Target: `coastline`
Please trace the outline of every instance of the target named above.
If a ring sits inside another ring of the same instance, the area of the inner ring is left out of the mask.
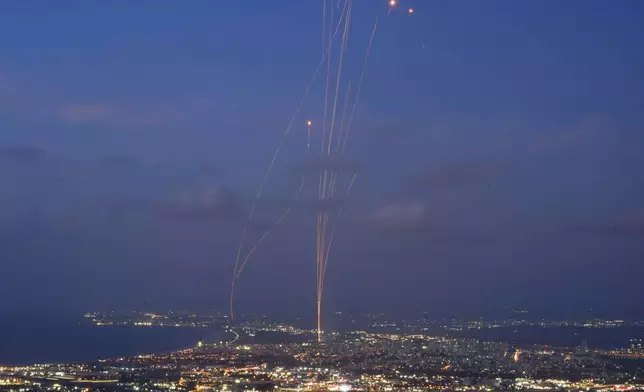
[[[90,362],[108,358],[170,352],[195,347],[200,340],[207,342],[229,340],[227,331],[213,328],[140,327],[130,326],[96,326],[85,323],[58,322],[34,325],[24,325],[18,324],[0,325],[0,365],[23,365],[41,363],[67,363]]]

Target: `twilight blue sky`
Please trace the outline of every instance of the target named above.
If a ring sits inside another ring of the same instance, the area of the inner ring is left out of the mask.
[[[644,4],[636,0],[457,1],[405,0],[387,17],[387,1],[355,0],[343,81],[356,84],[371,28],[377,15],[381,15],[347,151],[347,159],[360,168],[355,187],[347,201],[328,269],[326,310],[432,311],[438,314],[496,309],[508,305],[562,313],[599,309],[633,311],[641,307],[644,240]],[[82,2],[8,1],[0,4],[0,255],[2,308],[77,311],[115,307],[225,307],[236,247],[251,199],[310,78],[321,58],[321,0],[275,0],[197,1]],[[296,121],[260,203],[251,232],[255,236],[287,206],[296,205],[288,220],[274,231],[249,265],[239,285],[239,310],[292,312],[303,316],[313,311],[315,285],[313,191],[307,187],[302,201],[293,201],[305,159],[306,119],[314,121],[314,144],[323,115],[323,78],[318,78]]]

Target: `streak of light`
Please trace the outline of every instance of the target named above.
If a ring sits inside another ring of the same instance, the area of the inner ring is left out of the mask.
[[[330,154],[333,137],[335,129],[335,124],[337,108],[337,104],[343,66],[344,53],[345,53],[349,30],[351,14],[351,7],[352,3],[349,1],[349,9],[346,15],[345,20],[345,28],[343,34],[341,47],[340,52],[340,58],[338,63],[338,67],[335,92],[333,104],[332,118],[331,121],[329,139],[327,149],[327,154]]]
[[[374,38],[377,30],[378,24],[379,19],[377,17],[374,25],[367,48],[363,65],[357,89],[355,98],[349,119],[345,136],[342,147],[340,153],[343,154],[345,150],[348,138],[351,128],[361,90],[363,83],[367,65],[371,50]]]
[[[273,224],[270,228],[263,233],[251,248],[242,262],[241,262],[235,279],[239,279],[244,267],[248,262],[255,251],[262,242],[270,233],[275,227],[282,223],[289,213],[293,210],[293,205],[285,210],[282,214]],[[295,200],[298,201],[304,187],[305,181],[304,176],[301,181],[300,186],[296,195]]]
[[[294,123],[316,79],[318,74],[326,59],[331,57],[331,44],[337,35],[342,24],[341,20],[346,11],[346,4],[341,15],[340,20],[336,26],[335,31],[331,35],[331,27],[329,30],[329,37],[330,43],[328,49],[324,54],[320,62],[316,68],[305,90],[298,106],[294,114],[284,132],[276,150],[275,151],[266,171],[255,198],[252,203],[250,211],[247,218],[247,222],[243,230],[236,258],[231,285],[230,299],[229,303],[231,319],[234,319],[234,291],[242,252],[248,232],[248,224],[252,219],[256,210],[257,202],[261,196],[277,159],[285,142],[286,137],[290,134]]]

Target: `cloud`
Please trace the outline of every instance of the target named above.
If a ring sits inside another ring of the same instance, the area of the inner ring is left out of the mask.
[[[369,228],[382,232],[384,236],[380,244],[386,246],[389,239],[393,238],[392,234],[403,234],[398,239],[403,239],[412,243],[432,244],[432,247],[454,243],[480,246],[493,243],[495,239],[493,234],[482,228],[462,227],[452,222],[447,222],[445,218],[430,212],[430,207],[427,203],[419,201],[406,201],[386,204],[376,209],[370,214],[366,223]]]
[[[485,161],[438,164],[429,165],[415,174],[409,177],[408,181],[411,188],[453,188],[474,185],[501,177],[533,160],[543,159],[544,154],[548,154],[566,151],[581,144],[599,134],[606,126],[605,120],[600,117],[587,117],[580,120],[570,127],[560,129],[555,132],[544,132],[544,136],[540,136],[539,140],[528,145],[519,152],[520,157],[508,159],[492,159]]]
[[[0,160],[28,164],[41,163],[46,161],[47,157],[47,152],[44,150],[36,147],[28,146],[0,146]]]
[[[155,209],[158,215],[164,218],[183,220],[228,220],[240,218],[243,214],[242,202],[238,195],[228,188],[215,186],[206,188],[190,190],[182,192],[170,200],[159,204]]]
[[[413,176],[410,180],[412,187],[432,187],[449,188],[465,186],[485,181],[504,174],[512,170],[516,165],[516,163],[499,161],[500,162],[485,162],[473,163],[451,164],[440,166],[430,166]]]
[[[60,107],[55,113],[63,121],[74,124],[91,122],[104,121],[108,118],[109,113],[111,110],[104,104],[71,104]]]
[[[565,149],[575,145],[598,134],[602,129],[606,128],[606,122],[603,118],[597,117],[589,117],[583,119],[573,126],[568,128],[564,128],[559,130],[553,134],[547,136],[533,146],[531,152],[536,153],[557,151]]]
[[[230,190],[226,188],[218,186],[214,186],[201,189],[185,191],[180,193],[175,199],[176,203],[184,206],[205,207],[209,208],[212,207],[229,206],[235,199],[235,198]]]
[[[202,122],[213,115],[224,103],[202,95],[184,95],[162,100],[149,99],[136,101],[127,98],[112,100],[98,99],[91,101],[77,101],[67,99],[62,91],[40,86],[32,86],[28,83],[18,82],[14,76],[0,70],[0,110],[8,111],[27,119],[52,121],[70,125],[93,125],[109,127],[123,127],[130,128],[134,127],[182,125],[188,123]]]
[[[170,221],[203,222],[226,221],[241,220],[245,215],[245,209],[244,200],[231,189],[220,186],[205,187],[188,189],[166,198],[159,200],[134,199],[115,203],[106,208],[106,218],[116,221],[132,217],[160,219]]]
[[[387,204],[376,209],[371,215],[369,219],[369,224],[375,228],[392,230],[411,229],[417,229],[426,225],[427,219],[427,207],[424,203],[413,201],[411,202],[400,202]]]
[[[126,127],[161,126],[193,121],[200,119],[212,114],[216,104],[211,100],[204,97],[185,97],[165,102],[135,102],[123,103],[103,102],[81,103],[69,103],[53,107],[46,108],[43,112],[45,117],[73,125],[96,125],[112,127]]]

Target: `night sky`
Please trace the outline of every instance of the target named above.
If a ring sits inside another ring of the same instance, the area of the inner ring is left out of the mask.
[[[589,311],[635,312],[643,310],[644,235],[644,3],[637,0],[455,1],[405,0],[387,17],[387,1],[355,0],[345,71],[355,84],[375,17],[380,19],[341,172],[347,177],[358,171],[354,189],[342,203],[343,212],[330,258],[325,297],[325,311],[431,312],[438,315],[489,312],[506,307],[530,308],[545,314],[569,314]],[[7,315],[36,311],[77,312],[115,308],[226,308],[238,240],[259,183],[312,74],[321,59],[321,1],[307,0],[82,2],[6,1],[0,5],[0,292],[0,309]],[[317,164],[306,156],[306,120],[313,120],[313,141],[322,119],[324,84],[318,79],[287,138],[250,227],[250,235],[258,235],[289,206],[295,207],[283,224],[274,229],[247,266],[238,285],[238,310],[313,316],[315,296],[315,191],[306,187],[299,201],[293,200],[302,175],[310,177]]]

